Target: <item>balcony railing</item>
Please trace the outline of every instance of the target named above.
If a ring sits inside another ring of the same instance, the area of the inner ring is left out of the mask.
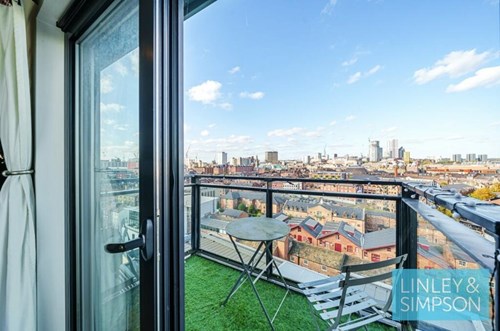
[[[260,204],[264,216],[277,218],[282,210],[276,206],[281,198],[290,199],[297,196],[302,201],[320,201],[326,205],[336,206],[327,199],[337,200],[337,205],[343,205],[350,201],[352,210],[365,201],[378,201],[378,206],[384,209],[390,209],[386,216],[394,215],[394,223],[383,227],[395,227],[395,252],[389,253],[394,255],[409,254],[404,268],[438,268],[449,269],[484,268],[493,272],[498,265],[495,252],[499,249],[500,221],[500,207],[464,196],[454,192],[443,190],[434,185],[393,180],[376,181],[370,180],[328,180],[303,178],[255,177],[194,175],[186,178],[185,184],[187,208],[186,254],[198,254],[236,268],[240,267],[233,257],[229,256],[231,249],[217,250],[210,246],[205,247],[201,242],[209,229],[220,233],[212,238],[221,241],[224,233],[224,221],[207,219],[202,213],[210,213],[223,207],[223,197],[234,192],[254,192],[260,195],[247,196],[246,204]],[[466,329],[463,323],[453,322],[433,322],[412,322],[413,326],[423,329]],[[346,192],[330,191],[314,189],[326,184],[352,188]],[[311,242],[290,238],[297,245],[306,245],[324,248],[325,244],[315,238]],[[492,327],[489,322],[479,323],[471,323],[471,329],[487,330]],[[281,283],[273,274],[272,266],[268,268],[265,279],[276,284]],[[500,290],[495,286],[494,293],[495,312],[499,312]],[[327,263],[319,260],[294,261],[295,264]],[[499,328],[500,314],[494,314],[495,329]],[[355,255],[352,248],[340,251],[346,256]],[[318,270],[327,275],[332,266],[323,264],[324,270]],[[439,211],[443,208],[454,214],[452,218]],[[351,214],[335,215],[347,221]],[[499,273],[495,274],[495,285],[500,281]],[[333,255],[338,247],[329,246]],[[295,189],[303,185],[309,185],[308,189]],[[373,291],[383,291],[385,284],[381,284],[380,288]],[[376,260],[377,253],[367,259]],[[208,200],[211,207],[204,211]]]

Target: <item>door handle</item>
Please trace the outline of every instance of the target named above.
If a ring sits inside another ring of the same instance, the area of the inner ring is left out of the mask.
[[[127,242],[121,243],[110,243],[105,245],[105,251],[112,254],[121,253],[129,251],[133,249],[140,248],[141,254],[143,259],[147,261],[152,258],[153,254],[154,246],[154,238],[153,223],[151,219],[147,219],[147,220],[143,222],[141,227],[141,231],[137,238]]]

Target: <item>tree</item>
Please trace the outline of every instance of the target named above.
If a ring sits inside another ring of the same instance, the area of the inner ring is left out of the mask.
[[[475,190],[470,196],[477,199],[487,201],[492,199],[496,197],[496,196],[490,189],[490,188],[485,187],[487,188],[480,188]]]
[[[439,184],[441,187],[449,185],[448,184],[448,182],[446,181],[440,181]]]
[[[254,205],[250,205],[248,209],[249,216],[250,215],[254,215],[257,211],[257,210]]]
[[[449,217],[453,217],[453,213],[448,209],[444,207],[440,206],[437,207],[438,211],[439,211]]]
[[[244,203],[240,203],[237,207],[238,210],[245,211],[246,213],[247,209],[247,208],[245,204]]]
[[[493,192],[500,192],[500,183],[496,183],[490,186],[490,190]]]

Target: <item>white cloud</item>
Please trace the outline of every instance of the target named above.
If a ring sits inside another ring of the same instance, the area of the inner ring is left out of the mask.
[[[242,69],[238,66],[234,66],[236,67],[231,68],[229,71],[230,74],[234,74],[240,71]]]
[[[111,145],[101,146],[101,159],[106,159],[119,158],[125,160],[132,158],[136,158],[138,154],[138,146],[136,142],[130,141],[126,141],[121,145]]]
[[[393,132],[397,130],[397,127],[393,126],[395,127],[391,127],[382,129],[382,132],[385,133],[389,133]]]
[[[116,121],[111,119],[105,119],[101,122],[105,125],[112,125],[116,124]]]
[[[333,10],[336,5],[338,1],[339,0],[328,0],[328,1],[324,8],[322,9],[321,14],[325,14],[330,15],[332,14]]]
[[[209,135],[211,133],[207,130],[202,130],[204,131],[201,131],[200,135],[205,137]]]
[[[189,124],[184,123],[184,132],[189,132],[191,130],[191,126],[187,125]]]
[[[104,113],[105,112],[119,112],[125,108],[124,106],[116,103],[110,103],[108,104],[100,103],[100,111]]]
[[[122,76],[122,77],[128,74],[128,68],[121,62],[123,61],[116,61],[113,66],[114,70]]]
[[[268,136],[271,137],[286,137],[301,133],[304,129],[303,128],[295,127],[294,128],[288,129],[278,129],[268,132]]]
[[[317,131],[311,131],[304,133],[304,136],[309,137],[320,137],[321,135],[321,133]]]
[[[204,104],[213,104],[216,100],[220,98],[220,90],[222,86],[220,82],[209,80],[199,85],[193,87],[188,90],[188,95],[191,100],[203,103]]]
[[[346,117],[345,120],[346,121],[352,121],[356,119],[356,116],[352,115],[350,115]]]
[[[350,66],[354,64],[358,61],[358,58],[355,57],[349,60],[345,60],[347,61],[342,62],[342,66]]]
[[[208,128],[212,128],[216,127],[216,124],[214,123],[211,124],[210,125],[209,123]]]
[[[137,48],[130,53],[130,58],[132,72],[133,71],[137,76],[139,72],[139,49]]]
[[[376,73],[382,68],[381,65],[377,65],[375,66],[366,72],[365,76],[370,76]]]
[[[265,94],[263,94],[265,93],[260,91],[256,92],[248,92],[244,91],[246,92],[242,92],[238,95],[242,98],[247,98],[255,100],[258,100],[263,98]]]
[[[475,75],[464,80],[457,84],[453,84],[448,86],[446,92],[460,92],[465,91],[479,87],[485,86],[486,87],[492,86],[500,83],[500,65],[495,67],[489,67],[478,70]]]
[[[452,136],[448,136],[444,137],[444,140],[454,141],[457,140],[462,140],[466,138],[464,136],[454,135]]]
[[[491,123],[488,125],[491,127],[497,126],[500,126],[500,121],[496,121]]]
[[[441,59],[436,62],[432,67],[419,69],[414,74],[414,79],[417,84],[421,85],[443,76],[456,77],[460,77],[473,71],[486,62],[491,56],[491,52],[476,53],[476,49],[464,51],[455,51],[451,52]]]
[[[350,76],[347,82],[348,84],[352,84],[355,83],[361,78],[362,74],[361,72],[356,72],[356,73]]]
[[[111,77],[108,75],[103,75],[100,80],[100,90],[102,94],[106,94],[111,92],[112,90],[113,92],[113,87]]]
[[[228,111],[233,109],[233,105],[231,103],[227,102],[224,102],[217,105],[221,108],[221,109],[226,110]]]
[[[250,136],[242,136],[230,135],[229,137],[221,138],[208,138],[198,139],[187,141],[187,143],[191,144],[191,150],[190,154],[195,152],[210,153],[214,153],[221,150],[228,151],[240,151],[246,146],[252,146],[253,140]]]
[[[337,121],[332,121],[331,123],[330,121],[330,126],[333,126],[337,124]]]
[[[115,125],[113,128],[116,130],[122,131],[126,131],[128,128],[128,126],[120,125]]]
[[[360,80],[362,78],[368,77],[378,72],[382,67],[382,66],[378,64],[376,65],[364,73],[363,73],[359,71],[350,76],[347,82],[349,84],[353,84]]]

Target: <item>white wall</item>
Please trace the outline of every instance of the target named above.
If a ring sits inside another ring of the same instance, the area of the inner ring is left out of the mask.
[[[35,128],[35,178],[37,257],[37,299],[38,331],[66,330],[66,301],[65,246],[65,228],[64,149],[64,121],[65,115],[64,100],[64,33],[55,26],[57,20],[67,5],[68,0],[45,0],[37,17],[36,35],[35,76],[35,108],[34,112]]]

